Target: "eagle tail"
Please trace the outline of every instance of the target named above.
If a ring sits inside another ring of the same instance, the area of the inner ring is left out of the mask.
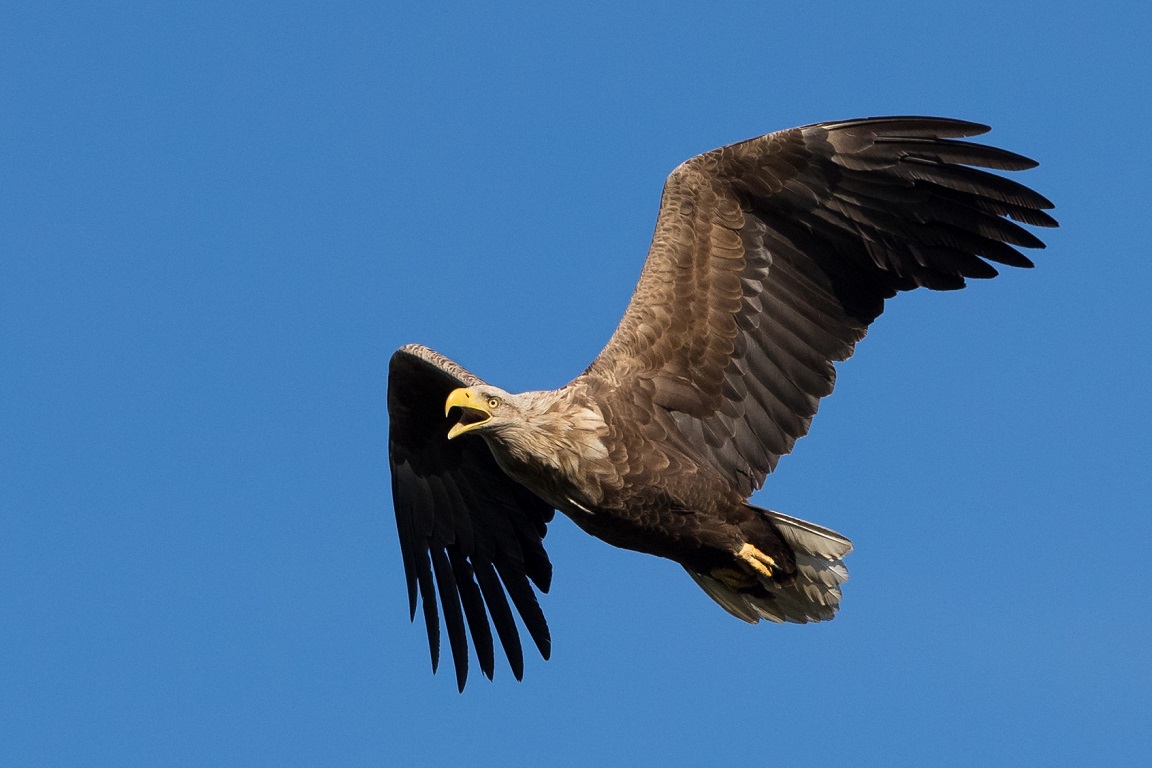
[[[708,574],[688,570],[689,574],[703,590],[728,612],[750,624],[765,619],[775,622],[805,623],[833,619],[842,595],[840,585],[849,578],[843,559],[853,548],[848,539],[829,529],[773,511],[751,507],[771,523],[785,543],[793,550],[796,566],[795,574],[785,579],[760,575],[747,584],[730,583]]]

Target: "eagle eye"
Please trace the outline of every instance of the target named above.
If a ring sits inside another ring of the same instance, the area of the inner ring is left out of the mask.
[[[487,402],[488,406],[493,409],[497,408],[501,405],[501,400],[496,397],[490,397]]]

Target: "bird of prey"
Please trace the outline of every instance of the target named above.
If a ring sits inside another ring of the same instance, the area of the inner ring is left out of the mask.
[[[748,503],[748,499],[807,430],[821,399],[833,391],[835,363],[849,357],[889,298],[913,288],[952,289],[998,274],[990,262],[1022,268],[1033,265],[1017,248],[1043,248],[1043,242],[1019,224],[1054,228],[1050,201],[1015,181],[982,169],[1017,171],[1037,165],[1021,155],[962,139],[989,131],[987,126],[944,118],[886,117],[817,124],[776,132],[700,154],[677,167],[666,180],[650,250],[624,317],[600,355],[575,379],[557,390],[514,393],[497,388],[425,346],[407,345],[392,355],[388,384],[392,491],[412,619],[421,600],[434,670],[438,667],[441,611],[461,692],[467,679],[469,634],[481,669],[490,680],[494,670],[494,628],[516,679],[523,677],[523,654],[513,608],[545,660],[550,656],[550,633],[532,587],[547,593],[553,569],[541,542],[556,509],[608,544],[674,560],[725,610],[744,621],[807,622],[831,619],[839,605],[850,541],[832,530]]]

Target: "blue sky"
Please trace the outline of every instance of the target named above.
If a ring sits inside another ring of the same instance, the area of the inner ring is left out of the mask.
[[[0,660],[0,765],[589,765],[624,764],[1073,765],[1118,763],[1152,749],[1152,620],[1149,609],[1149,298],[1147,142],[1152,18],[1144,3],[621,3],[549,11],[539,4],[40,3],[0,11]],[[558,519],[546,539],[556,572],[544,602],[554,640],[552,661],[529,657],[523,684],[502,667],[458,696],[450,670],[431,676],[422,627],[409,624],[386,471],[385,367],[393,348],[420,340],[509,390],[557,386],[582,370],[612,332],[642,266],[664,176],[685,158],[728,142],[811,121],[900,113],[940,114],[993,124],[992,142],[1042,161],[1021,178],[1055,201],[1060,222],[1037,266],[955,293],[902,295],[872,329],[805,438],[756,498],[761,504],[833,527],[855,540],[842,614],[828,625],[749,627],[723,613],[672,563],[612,549]]]

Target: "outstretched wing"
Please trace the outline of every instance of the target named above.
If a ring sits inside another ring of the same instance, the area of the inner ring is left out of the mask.
[[[399,349],[391,358],[388,383],[389,445],[393,498],[412,618],[416,616],[417,594],[421,597],[434,672],[438,666],[440,637],[437,600],[439,596],[460,690],[465,687],[468,658],[466,623],[484,675],[492,679],[494,663],[489,615],[517,680],[523,675],[523,657],[518,631],[507,600],[509,596],[545,660],[550,654],[550,633],[529,581],[544,593],[549,590],[552,568],[542,544],[553,508],[506,475],[497,464],[483,439],[446,439],[451,423],[444,413],[444,402],[453,388],[480,385],[482,381],[448,359],[424,347],[413,344]]]
[[[626,420],[655,418],[671,433],[677,431],[744,496],[750,495],[808,428],[822,397],[833,391],[835,362],[847,358],[890,296],[920,286],[939,289],[962,288],[966,278],[997,275],[989,261],[1022,268],[1033,264],[1013,247],[1043,248],[1043,242],[1011,220],[1042,227],[1056,226],[1048,199],[1019,184],[976,167],[1021,171],[1036,163],[1005,150],[956,140],[988,131],[986,126],[941,118],[895,117],[820,124],[778,132],[708,152],[683,163],[667,179],[651,249],[629,307],[609,343],[582,377],[608,408]]]

